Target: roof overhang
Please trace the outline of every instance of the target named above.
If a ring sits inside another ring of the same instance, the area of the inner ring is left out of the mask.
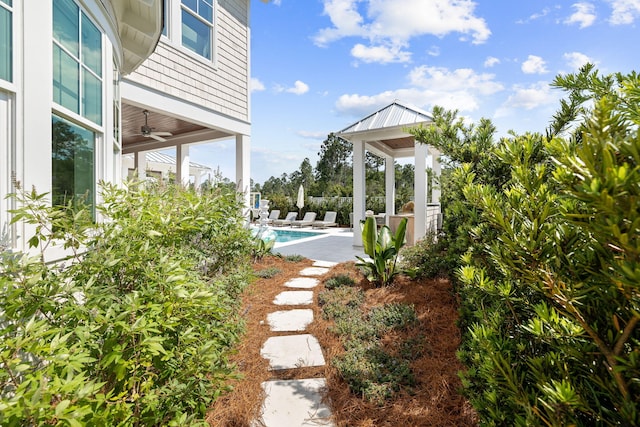
[[[389,105],[336,133],[337,136],[350,141],[363,141],[367,150],[384,157],[412,157],[415,153],[415,141],[413,135],[409,134],[408,129],[433,122],[431,114],[412,106],[405,105],[397,101]]]
[[[142,64],[155,50],[163,29],[163,0],[112,0],[111,3],[116,14],[119,35],[123,49],[123,62],[121,68],[122,74],[129,74]]]

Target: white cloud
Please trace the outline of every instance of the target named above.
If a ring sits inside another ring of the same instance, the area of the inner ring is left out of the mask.
[[[579,24],[579,28],[585,28],[591,26],[594,22],[596,18],[595,9],[594,5],[590,3],[584,2],[580,2],[572,5],[575,10],[573,14],[564,21],[565,24]]]
[[[608,0],[612,5],[612,13],[609,20],[610,23],[616,25],[632,24],[636,18],[640,17],[640,0]]]
[[[500,63],[500,61],[499,59],[495,57],[490,56],[488,57],[487,57],[483,65],[487,68],[490,68]]]
[[[440,54],[440,49],[439,47],[434,45],[435,46],[431,46],[431,47],[427,52],[427,54],[431,56],[438,57]]]
[[[250,88],[251,92],[265,91],[265,87],[264,85],[259,79],[255,78],[252,77],[250,81]]]
[[[408,75],[410,87],[391,91],[387,91],[373,95],[345,94],[339,97],[336,103],[336,109],[340,112],[355,116],[367,114],[392,102],[396,99],[426,108],[430,108],[436,105],[449,109],[457,109],[461,111],[474,111],[479,108],[481,98],[503,90],[503,85],[493,79],[496,77],[492,74],[479,74],[470,69],[462,69],[450,70],[440,67],[419,66],[413,69]]]
[[[539,82],[528,86],[516,85],[512,88],[513,93],[508,98],[496,112],[494,117],[505,117],[513,114],[516,109],[532,110],[536,108],[550,105],[557,102],[558,96],[552,93],[548,82]]]
[[[366,63],[371,63],[375,62],[382,63],[400,62],[399,63],[409,62],[411,58],[411,53],[409,52],[400,50],[400,46],[367,46],[358,43],[352,48],[351,53],[353,57]]]
[[[292,93],[296,95],[301,95],[309,91],[309,86],[305,83],[299,80],[296,80],[293,87],[286,87],[279,85],[275,85],[275,92],[283,92]]]
[[[540,74],[547,73],[546,64],[544,60],[540,57],[535,55],[529,55],[526,61],[521,66],[522,71],[526,74]]]
[[[549,8],[544,8],[541,12],[532,14],[525,20],[521,19],[517,21],[515,22],[519,24],[524,24],[541,18],[549,14],[550,11]]]
[[[301,130],[296,132],[296,134],[304,138],[313,139],[317,139],[324,140],[330,132],[313,131],[309,131]]]
[[[320,46],[325,46],[344,37],[358,37],[368,40],[371,46],[366,49],[361,43],[351,52],[372,59],[380,56],[381,45],[386,48],[386,53],[402,53],[404,56],[394,57],[394,62],[405,62],[408,53],[401,50],[408,45],[411,38],[428,34],[443,37],[451,33],[459,33],[465,36],[470,36],[474,44],[484,43],[489,37],[491,33],[485,20],[474,14],[475,2],[468,0],[432,0],[428,2],[421,0],[395,0],[391,2],[387,0],[324,0],[324,14],[330,17],[333,26],[319,30],[313,41]]]
[[[597,62],[588,56],[582,53],[578,52],[571,52],[569,53],[564,53],[563,57],[572,70],[577,71],[581,67],[587,63],[591,63],[596,64]]]

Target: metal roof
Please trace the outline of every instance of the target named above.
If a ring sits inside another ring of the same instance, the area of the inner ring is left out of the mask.
[[[421,123],[434,121],[431,114],[418,108],[401,103],[396,101],[359,121],[338,132],[339,135],[355,133],[356,132],[370,131],[401,126],[414,125]]]
[[[146,152],[146,158],[147,162],[153,162],[174,165],[176,164],[176,157],[155,151]],[[212,170],[209,166],[202,165],[191,161],[189,163],[190,167],[201,169]],[[124,154],[123,157],[129,156],[133,158],[133,154]]]

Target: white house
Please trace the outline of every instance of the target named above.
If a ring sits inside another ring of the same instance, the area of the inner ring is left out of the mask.
[[[177,162],[175,157],[165,153],[156,151],[146,153],[146,167],[144,173],[147,178],[152,178],[161,181],[168,182],[176,177]],[[206,180],[211,180],[214,173],[211,167],[191,161],[189,163],[189,181],[196,189]],[[133,154],[124,154],[122,157],[122,177],[134,178],[138,172],[139,168],[135,168],[135,159]]]
[[[14,202],[4,197],[15,191],[17,183],[26,189],[36,188],[38,193],[50,193],[50,203],[60,203],[72,196],[85,195],[91,204],[99,203],[101,197],[95,184],[101,180],[118,183],[122,178],[122,154],[132,153],[141,174],[146,170],[145,153],[174,146],[177,154],[176,175],[183,183],[189,180],[189,145],[231,138],[236,141],[236,182],[245,191],[248,206],[250,122],[249,89],[249,0],[0,0],[0,245],[26,251],[26,240],[32,233],[26,224],[9,225]]]

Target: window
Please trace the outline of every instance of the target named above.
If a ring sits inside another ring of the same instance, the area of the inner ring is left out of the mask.
[[[0,0],[0,79],[12,82],[13,80],[13,63],[12,59],[13,49],[12,30],[13,32],[12,19],[12,0]]]
[[[163,25],[162,34],[166,37],[168,37],[168,23],[170,18],[169,15],[168,0],[163,0]]]
[[[210,60],[212,59],[213,18],[213,0],[182,0],[182,45],[188,49]]]
[[[53,114],[52,121],[52,133],[53,137],[52,150],[52,204],[57,205],[65,205],[71,200],[82,201],[93,209],[94,197],[94,188],[95,174],[94,169],[95,133],[59,117]]]
[[[102,123],[102,34],[86,15],[73,0],[53,0],[53,100],[61,106],[99,125]]]

